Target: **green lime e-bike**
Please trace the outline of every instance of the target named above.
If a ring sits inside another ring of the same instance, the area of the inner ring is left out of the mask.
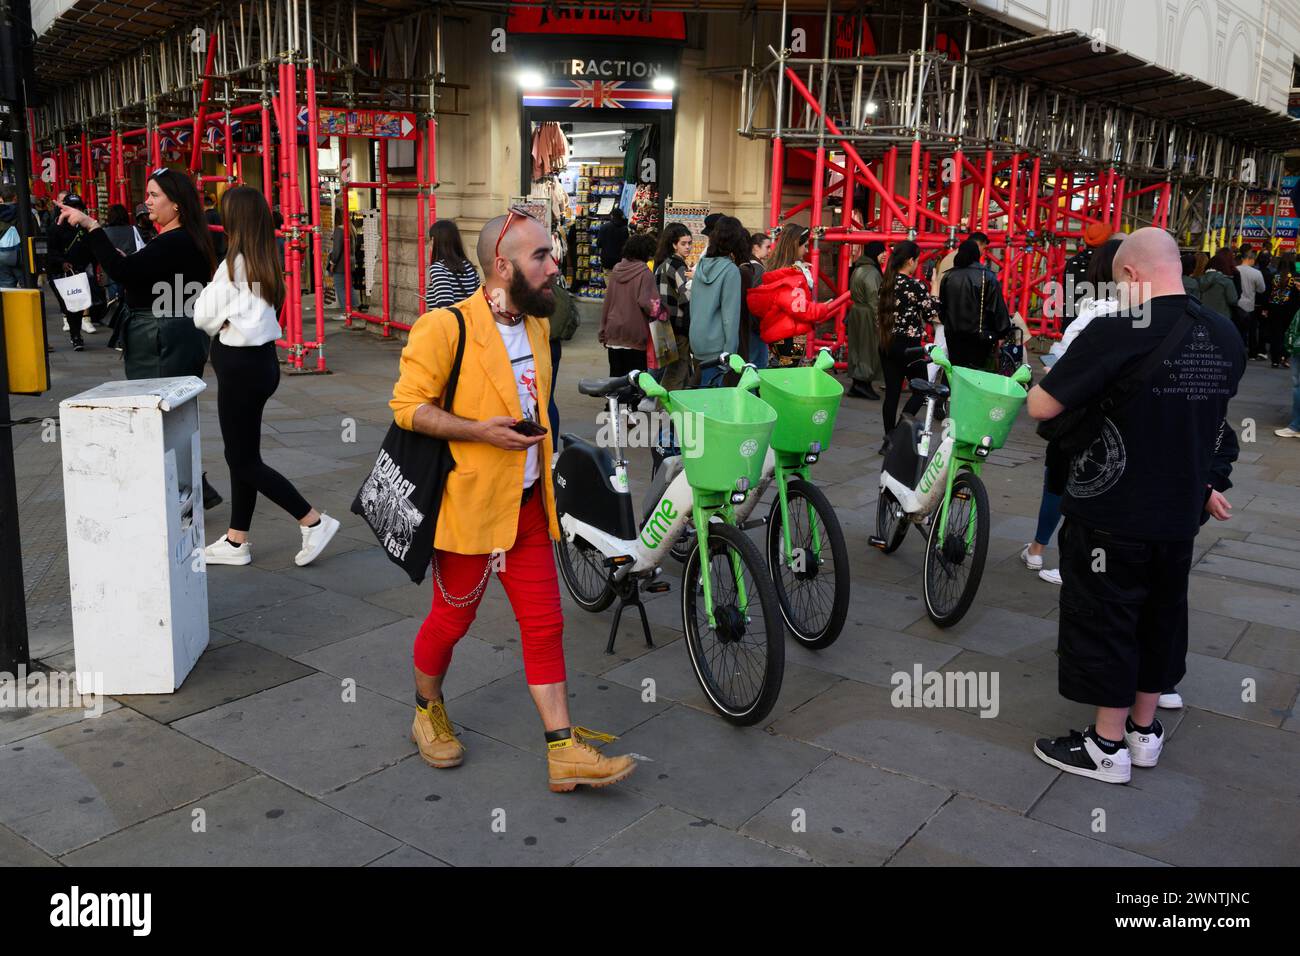
[[[561,536],[555,547],[560,573],[571,596],[585,610],[598,613],[620,598],[606,650],[611,653],[619,620],[625,607],[637,607],[648,646],[653,644],[640,592],[666,592],[669,582],[659,580],[662,560],[689,524],[696,540],[683,569],[681,608],[685,641],[696,677],[714,708],[728,721],[747,726],[765,718],[778,698],[784,670],[784,630],[780,604],[763,558],[751,539],[729,521],[711,519],[743,501],[760,477],[777,413],[746,389],[754,383],[754,371],[747,370],[738,388],[665,390],[650,372],[579,382],[579,392],[607,399],[615,453],[569,434],[553,471]],[[633,507],[623,449],[620,404],[635,406],[642,397],[657,399],[671,415],[679,434],[691,436],[689,452],[683,455],[684,467],[638,518]]]
[[[923,576],[923,595],[928,616],[939,627],[953,626],[968,612],[982,577],[990,533],[991,515],[987,492],[980,478],[981,465],[990,452],[1003,446],[1027,397],[1026,387],[1032,371],[1024,364],[1010,377],[953,365],[941,347],[931,345],[908,350],[908,358],[925,356],[942,371],[948,384],[913,377],[909,386],[927,399],[924,419],[901,421],[891,434],[881,473],[875,534],[869,543],[888,554],[900,547],[909,526],[929,524]],[[936,437],[936,412],[947,407]]]

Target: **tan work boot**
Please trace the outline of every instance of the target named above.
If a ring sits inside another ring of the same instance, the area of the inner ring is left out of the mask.
[[[616,737],[575,726],[571,730],[572,738],[548,743],[548,768],[550,789],[555,792],[572,791],[578,784],[601,787],[624,780],[635,770],[636,760],[629,756],[606,757],[585,740],[612,742]]]
[[[417,708],[411,732],[411,740],[417,745],[421,758],[428,764],[436,768],[448,768],[460,765],[463,759],[465,748],[456,737],[443,702],[439,700],[429,701],[427,708]]]

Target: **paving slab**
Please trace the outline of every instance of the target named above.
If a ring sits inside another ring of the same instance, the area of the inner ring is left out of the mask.
[[[442,867],[450,865],[428,854],[404,844],[397,849],[367,864],[366,867],[385,868]]]
[[[1263,564],[1277,568],[1300,571],[1300,550],[1293,541],[1290,547],[1269,545],[1255,540],[1237,541],[1225,538],[1218,541],[1211,551],[1212,555],[1233,558]],[[1251,534],[1250,538],[1257,537]],[[1300,574],[1295,577],[1300,579]]]
[[[1281,567],[1225,556],[1212,552],[1199,560],[1192,569],[1195,574],[1206,574],[1278,588],[1300,587],[1300,577],[1295,570],[1288,567]]]
[[[645,680],[652,680],[654,693],[658,698],[676,701],[710,713],[715,711],[700,686],[690,661],[688,648],[680,640],[606,672],[604,677],[633,689],[639,693],[647,692]],[[786,656],[781,691],[766,724],[797,707],[837,682],[841,678],[825,671],[792,661],[793,640],[786,640]]]
[[[878,627],[859,624],[846,624],[844,631],[834,644],[822,650],[813,650],[797,645],[791,640],[786,641],[786,662],[888,688],[895,671],[912,671],[914,664],[921,663],[926,670],[941,667],[960,652],[960,647]]]
[[[64,727],[0,748],[0,822],[54,857],[253,775],[251,769],[226,756],[129,709],[122,708],[99,718]]]
[[[1189,608],[1202,610],[1245,621],[1265,624],[1300,631],[1300,597],[1285,592],[1236,581],[1229,581],[1202,574],[1194,574],[1189,587]]]
[[[738,867],[809,865],[806,859],[669,807],[660,807],[581,859],[578,866],[625,867]]]
[[[42,852],[17,834],[5,827],[0,826],[0,867],[57,867],[59,864],[49,856]]]
[[[93,707],[10,707],[0,708],[0,744],[11,743],[41,734],[59,727],[94,719],[98,716],[118,709],[121,705],[111,698],[101,696]],[[72,670],[71,665],[66,670]]]
[[[915,586],[904,589],[886,588],[855,582],[850,594],[850,601],[845,628],[876,627],[899,631],[905,630],[908,626],[925,616],[924,604],[921,600],[919,582],[915,582]],[[866,557],[888,561],[888,557],[874,551]]]
[[[1178,688],[1185,701],[1199,709],[1277,727],[1289,714],[1289,709],[1300,690],[1300,677],[1247,664],[1188,653],[1187,658],[1187,673]]]
[[[453,707],[449,702],[449,714],[455,723],[514,746],[526,752],[544,753],[544,729],[521,673],[505,677],[457,698]],[[568,701],[572,724],[620,736],[672,705],[666,700],[645,701],[640,687],[633,689],[606,678],[570,673],[567,681]],[[606,746],[619,753],[627,752],[627,747],[621,741]]]
[[[288,657],[296,656],[306,651],[372,631],[401,618],[396,612],[341,593],[325,590],[273,606],[222,619],[220,629],[247,642]]]
[[[823,865],[858,866],[884,864],[953,795],[947,790],[833,755],[744,824],[740,832],[803,856]]]
[[[1252,801],[1260,796],[1289,801],[1293,808],[1300,803],[1300,761],[1295,758],[1296,739],[1278,728],[1206,712],[1193,706],[1185,708],[1182,722],[1171,735],[1162,752],[1159,767],[1200,778],[1217,786],[1249,796]]]
[[[954,626],[947,628],[936,627],[927,617],[910,626],[906,633],[956,646],[962,649],[1015,660],[1026,660],[1057,644],[1058,622],[998,607],[976,605]],[[1059,588],[1050,592],[1054,598],[1059,593]],[[1053,587],[1040,581],[1043,587]]]
[[[414,708],[413,643],[422,621],[406,618],[378,628],[373,631],[299,655],[301,662],[340,678],[353,678],[362,686]],[[515,644],[494,645],[467,635],[457,643],[444,683],[443,694],[445,701],[454,700],[496,680],[517,674],[520,690],[524,689],[522,657]]]
[[[1252,793],[1246,813],[1240,791],[1217,785],[1200,767],[1194,775],[1174,769],[1163,755],[1158,768],[1134,768],[1132,781],[1126,785],[1107,784],[1062,773],[1031,813],[1032,818],[1101,842],[1178,866],[1292,866],[1300,856],[1300,835],[1295,827],[1295,793],[1285,800]],[[1105,830],[1093,829],[1104,819]]]
[[[399,842],[266,776],[258,775],[192,803],[126,829],[62,858],[71,866],[268,866],[354,866],[366,864],[399,846]]]
[[[1028,809],[1050,784],[1055,772],[1032,755],[1033,735],[1002,720],[986,719],[958,710],[891,706],[889,690],[845,680],[773,726],[776,733],[858,758],[874,766],[899,772],[950,790],[964,793],[1022,812]]]
[[[390,589],[409,580],[401,569],[394,564],[379,547],[373,546],[331,555],[328,551],[307,567],[292,567],[280,572],[280,576],[289,580],[360,598],[381,591]]]
[[[217,649],[205,651],[179,689],[172,694],[118,695],[115,699],[120,703],[163,723],[168,723],[294,680],[312,673],[312,669],[287,658],[252,644],[237,641]]]
[[[640,792],[664,804],[735,829],[828,757],[826,751],[792,740],[775,737],[756,728],[738,728],[718,718],[677,704],[625,734],[617,745],[622,752],[634,752],[649,759],[627,783]]]
[[[178,730],[308,794],[319,795],[389,765],[414,752],[414,745],[410,741],[411,709],[358,685],[354,702],[344,702],[340,678],[325,674],[314,674],[181,720],[172,725]]]
[[[1227,659],[1293,675],[1300,675],[1300,632],[1258,624],[1250,624],[1233,647]]]
[[[1162,865],[1159,861],[1070,832],[1064,829],[959,795],[944,806],[901,850],[890,862],[890,866],[944,866],[1125,867]]]
[[[209,619],[213,622],[267,608],[322,591],[319,587],[272,571],[261,569],[253,565],[239,567],[229,566],[207,566]]]
[[[647,769],[642,765],[627,782],[599,789],[580,788],[568,793],[552,793],[548,790],[545,758],[468,731],[461,737],[467,748],[466,760],[458,768],[433,769],[414,756],[324,797],[324,802],[414,847],[456,866],[530,865],[567,865],[649,813],[657,805],[626,785]]]
[[[1248,622],[1205,611],[1189,609],[1188,616],[1189,638],[1189,651],[1207,656],[1221,659],[1227,656],[1248,625]]]

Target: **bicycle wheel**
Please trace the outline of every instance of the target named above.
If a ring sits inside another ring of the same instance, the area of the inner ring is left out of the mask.
[[[612,571],[604,566],[604,555],[578,535],[570,542],[562,532],[560,539],[554,545],[557,564],[566,587],[576,603],[585,610],[593,613],[605,610],[614,601],[615,593],[610,579]]]
[[[767,561],[785,623],[795,638],[806,647],[820,649],[830,646],[839,635],[847,615],[850,584],[850,572],[844,536],[833,506],[818,487],[802,479],[794,479],[786,483],[791,542],[796,563],[795,570],[786,564],[779,497],[773,503],[767,524]],[[820,551],[814,554],[813,528],[818,532]]]
[[[697,547],[689,555],[683,572],[682,607],[687,648],[697,679],[714,708],[728,721],[740,725],[753,725],[769,715],[779,693],[784,671],[784,627],[775,590],[756,545],[743,533],[729,525],[711,522],[708,543],[709,572],[716,628],[709,625],[701,580],[701,549]],[[738,579],[747,600],[742,608]]]
[[[910,522],[905,519],[902,506],[890,489],[881,487],[878,498],[876,522],[876,537],[884,541],[885,545],[881,550],[887,554],[896,551],[905,538]]]
[[[939,511],[935,511],[930,528],[924,565],[923,582],[924,597],[928,615],[937,626],[948,627],[958,622],[968,610],[978,589],[986,557],[990,530],[990,509],[986,490],[981,480],[970,471],[961,471],[954,480],[948,509],[947,526],[943,541],[938,541]]]

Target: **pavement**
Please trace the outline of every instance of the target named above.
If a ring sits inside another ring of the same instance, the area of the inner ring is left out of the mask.
[[[1088,724],[1090,711],[1056,694],[1057,589],[1021,567],[1017,553],[1034,532],[1044,449],[1024,416],[984,472],[995,517],[983,585],[968,616],[948,631],[930,625],[920,597],[921,537],[913,533],[890,557],[869,548],[879,472],[880,404],[846,398],[831,449],[814,470],[846,529],[853,583],[848,625],[833,647],[813,652],[789,643],[781,698],[763,726],[736,729],[713,714],[695,682],[681,638],[678,566],[665,570],[673,591],[646,599],[656,647],[644,648],[635,616],[625,616],[615,655],[602,652],[612,613],[585,614],[565,595],[565,641],[574,722],[620,735],[612,750],[635,753],[642,764],[621,786],[556,795],[547,790],[542,732],[525,688],[517,629],[500,585],[493,580],[445,683],[449,712],[469,750],[463,766],[449,771],[426,767],[410,742],[412,640],[429,606],[432,582],[414,587],[385,557],[349,506],[385,433],[401,343],[328,323],[328,375],[286,375],[266,411],[262,454],[316,506],[343,521],[338,538],[313,566],[296,568],[297,525],[262,499],[252,531],[253,566],[209,568],[210,645],[176,694],[111,698],[98,718],[77,709],[0,709],[0,863],[24,865],[945,865],[1278,865],[1300,860],[1300,574],[1300,443],[1273,437],[1290,404],[1289,374],[1252,363],[1231,409],[1234,422],[1255,421],[1234,473],[1233,518],[1200,531],[1190,589],[1192,635],[1182,711],[1161,713],[1170,734],[1158,769],[1137,769],[1129,786],[1110,786],[1060,773],[1033,757],[1033,739]],[[50,671],[74,670],[59,443],[55,429],[14,428],[32,660]],[[122,374],[101,333],[75,354],[52,318],[51,392],[13,400],[13,417],[55,416],[59,400]],[[998,675],[998,716],[979,717],[978,708],[894,708],[890,675],[920,669]],[[594,437],[600,402],[577,394],[577,377],[605,373],[595,311],[584,305],[585,321],[563,356],[558,380],[563,429]],[[210,371],[201,409],[204,462],[215,487],[228,492]],[[226,529],[228,503],[206,514],[208,541]],[[634,453],[633,482],[643,489],[649,461]]]

